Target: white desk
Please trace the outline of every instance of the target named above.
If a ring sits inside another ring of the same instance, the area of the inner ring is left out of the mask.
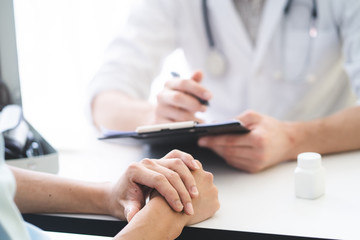
[[[295,162],[285,163],[255,175],[251,175],[228,169],[222,169],[214,170],[215,182],[219,189],[220,199],[222,206],[217,215],[212,219],[197,225],[202,227],[257,232],[315,237],[345,239],[360,239],[359,221],[360,217],[360,152],[353,152],[330,156],[325,156],[323,164],[327,171],[327,188],[324,196],[316,200],[305,200],[297,199],[294,195],[294,189],[293,172],[296,166]]]
[[[316,200],[307,200],[297,199],[294,194],[293,172],[296,166],[295,162],[284,163],[257,174],[249,174],[233,169],[222,163],[216,164],[203,161],[206,169],[214,173],[216,184],[218,188],[221,207],[214,217],[201,223],[194,225],[195,227],[228,230],[298,236],[344,239],[360,239],[360,151],[333,155],[323,156],[323,164],[327,172],[326,195]],[[93,181],[116,180],[124,170],[128,164],[142,158],[141,148],[124,146],[102,142],[95,139],[95,135],[90,135],[84,138],[82,145],[75,148],[60,148],[60,170],[59,175],[74,178]],[[114,220],[114,218],[105,216],[91,216],[77,215],[76,217],[89,217],[97,219]]]

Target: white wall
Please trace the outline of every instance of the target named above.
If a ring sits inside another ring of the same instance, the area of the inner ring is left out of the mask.
[[[82,128],[86,122],[84,115],[84,103],[86,86],[100,65],[106,46],[123,24],[127,16],[129,8],[133,1],[128,0],[15,0],[15,15],[17,31],[19,63],[23,102],[25,117],[56,147],[61,147],[57,137],[71,131],[72,135],[82,134]]]
[[[131,0],[16,0],[14,5],[16,22],[20,75],[24,110],[26,118],[41,131],[44,135],[53,136],[68,130],[75,131],[84,121],[84,104],[86,85],[100,65],[104,50],[115,33],[121,26],[126,18]],[[56,143],[56,137],[51,141]],[[53,125],[47,124],[53,121]]]

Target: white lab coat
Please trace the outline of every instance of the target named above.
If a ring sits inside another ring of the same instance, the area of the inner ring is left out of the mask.
[[[107,52],[105,62],[90,85],[90,101],[98,92],[109,89],[120,89],[131,95],[146,99],[149,95],[151,83],[160,70],[164,58],[177,48],[182,48],[191,71],[200,69],[204,71],[203,83],[213,94],[207,114],[208,119],[221,119],[232,118],[245,110],[250,109],[284,120],[307,120],[325,116],[345,107],[355,104],[356,99],[360,99],[360,0],[317,0],[319,18],[316,22],[319,36],[311,41],[308,34],[312,0],[294,0],[289,14],[286,18],[283,11],[287,0],[267,0],[262,15],[256,47],[253,47],[232,0],[209,0],[208,4],[211,26],[217,48],[225,55],[227,63],[226,73],[220,78],[213,77],[206,68],[206,64],[209,48],[204,27],[200,0],[141,0],[133,9],[126,27],[112,43]]]

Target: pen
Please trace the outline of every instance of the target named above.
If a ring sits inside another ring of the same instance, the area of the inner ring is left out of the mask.
[[[209,106],[209,102],[206,100],[200,98],[196,96],[194,96],[200,103],[201,104],[207,106]],[[181,77],[179,76],[181,75],[176,72],[171,72],[171,75],[174,77]]]

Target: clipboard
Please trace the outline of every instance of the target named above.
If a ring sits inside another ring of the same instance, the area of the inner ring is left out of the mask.
[[[105,134],[98,139],[117,143],[134,144],[147,144],[153,146],[180,146],[197,144],[198,139],[203,136],[229,134],[247,134],[250,130],[243,125],[240,121],[236,120],[229,121],[214,123],[198,123],[194,121],[179,122],[173,123],[150,125],[138,127],[135,131],[125,132],[108,131],[103,133]]]

